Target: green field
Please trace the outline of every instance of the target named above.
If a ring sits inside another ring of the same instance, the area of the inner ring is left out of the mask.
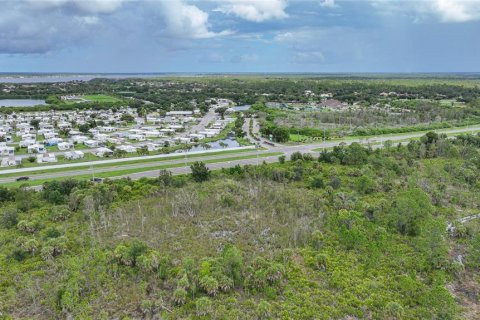
[[[96,94],[98,95],[89,95],[83,96],[85,99],[93,102],[100,102],[111,103],[123,101],[121,99],[111,96],[100,94]]]
[[[123,101],[122,99],[112,96],[101,94],[93,94],[89,95],[79,95],[79,101],[77,100],[63,101],[67,104],[75,104],[81,102],[87,102],[108,103],[114,103]],[[87,101],[80,100],[83,99]]]
[[[196,161],[188,161],[185,163],[167,164],[163,164],[156,166],[137,168],[120,169],[122,168],[120,166],[118,170],[107,172],[95,172],[95,177],[104,178],[111,178],[135,173],[166,169],[173,168],[184,167],[185,165],[189,166]],[[71,176],[63,178],[48,178],[31,181],[31,183],[27,183],[23,181],[17,182],[2,183],[2,186],[9,187],[18,187],[24,185],[28,185],[32,186],[39,185],[49,181],[59,181],[74,178],[80,180],[89,180],[92,176],[93,172],[89,172],[89,173]],[[274,156],[280,156],[282,152],[271,152],[255,155],[247,155],[230,157],[226,158],[205,160],[201,162],[207,163],[217,163],[241,160],[256,158],[264,158]],[[55,172],[62,171],[60,170],[56,170]],[[65,170],[69,172],[73,170]]]

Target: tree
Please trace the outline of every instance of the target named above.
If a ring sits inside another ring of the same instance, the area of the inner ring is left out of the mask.
[[[121,158],[125,156],[128,153],[124,150],[120,149],[116,149],[115,151],[114,149],[113,156],[117,158]]]
[[[422,226],[428,218],[430,218],[433,212],[433,207],[426,193],[422,190],[418,188],[412,188],[412,189],[399,193],[395,199],[392,210],[393,224],[399,232],[406,235],[415,236],[419,235]]]
[[[192,176],[194,180],[194,181],[199,182],[209,181],[211,173],[207,166],[202,162],[197,161],[190,166],[192,172]]]
[[[243,260],[241,251],[235,246],[228,244],[224,249],[222,253],[223,262],[226,273],[229,277],[233,279],[236,285],[240,284],[242,278]]]
[[[224,116],[227,109],[227,107],[220,107],[218,108],[214,111],[220,115],[222,120],[224,119]]]
[[[39,128],[40,120],[36,119],[32,119],[30,122],[30,125],[34,127],[37,131]]]
[[[196,311],[196,315],[199,316],[205,316],[211,313],[212,311],[212,302],[209,298],[205,297],[200,297],[202,298],[197,299],[195,303]]]
[[[79,125],[78,129],[79,129],[80,132],[84,133],[88,133],[90,128],[90,125],[86,123],[85,124]]]
[[[289,133],[288,129],[279,127],[276,128],[272,130],[272,137],[274,141],[279,142],[285,142],[289,140]]]
[[[128,122],[134,122],[135,118],[132,115],[128,114],[125,113],[124,115],[123,113],[120,119],[121,121]]]
[[[147,155],[149,154],[148,147],[146,146],[141,146],[143,147],[139,147],[137,150],[137,154],[140,155]]]
[[[371,193],[375,191],[376,185],[375,181],[369,176],[368,175],[364,175],[360,177],[359,177],[356,183],[357,190],[361,193],[363,194],[367,194]]]

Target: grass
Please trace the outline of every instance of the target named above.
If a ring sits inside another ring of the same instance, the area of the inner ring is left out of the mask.
[[[104,178],[109,178],[121,176],[136,173],[175,168],[181,167],[188,166],[194,163],[196,161],[189,161],[185,163],[166,164],[144,168],[137,168],[118,170],[109,172],[99,173],[95,173],[95,177]],[[3,183],[2,185],[6,187],[18,187],[26,185],[31,186],[41,185],[46,182],[55,180],[60,181],[68,179],[74,178],[78,180],[89,180],[93,175],[89,173],[87,174],[83,174],[61,178],[47,178],[35,180],[30,183],[22,182],[13,182]],[[218,163],[257,158],[264,158],[274,156],[278,156],[282,154],[281,152],[271,152],[256,155],[252,155],[240,156],[218,159],[205,160],[204,163]]]
[[[19,173],[14,173],[2,174],[0,170],[0,177],[3,178],[13,177],[21,175],[33,175],[44,174],[54,172],[63,172],[80,170],[85,169],[89,169],[93,166],[96,168],[105,168],[119,166],[123,166],[144,163],[148,163],[161,162],[180,159],[186,158],[184,154],[181,155],[176,156],[161,158],[156,158],[152,159],[150,158],[128,161],[123,162],[119,163],[108,163],[95,165],[95,161],[85,162],[84,166],[50,169],[40,170],[31,172],[27,171]],[[252,152],[256,150],[250,149],[245,149],[243,150],[228,150],[209,153],[203,153],[187,155],[187,159],[190,158],[206,157],[210,156],[221,155],[233,154],[245,152]]]
[[[122,99],[112,96],[101,94],[94,94],[92,95],[79,95],[79,97],[84,99],[88,102],[108,103],[112,103],[124,101]],[[74,104],[78,102],[79,101],[65,101],[66,104]]]

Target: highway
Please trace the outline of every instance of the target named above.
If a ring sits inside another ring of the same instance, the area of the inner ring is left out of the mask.
[[[283,153],[288,159],[292,153],[296,152],[318,154],[317,150],[355,142],[365,145],[371,144],[377,146],[381,146],[384,142],[389,140],[395,142],[417,138],[423,136],[424,132],[411,133],[363,138],[348,138],[340,140],[334,140],[310,144],[288,145],[278,145],[270,146],[266,144],[261,145],[266,148],[262,150],[216,155],[208,155],[209,152],[215,152],[215,149],[208,152],[197,152],[194,154],[201,154],[205,153],[205,156],[198,156],[186,161],[210,161],[218,159],[218,162],[206,164],[212,170],[231,167],[237,165],[255,165],[264,162],[270,163],[278,161],[278,155],[272,156],[265,155],[271,152]],[[117,171],[118,170],[138,169],[143,172],[132,173],[115,178],[128,177],[135,179],[143,177],[157,177],[159,173],[158,169],[152,170],[148,170],[149,167],[156,167],[166,165],[174,166],[174,168],[167,168],[174,174],[182,174],[190,172],[189,165],[185,166],[185,158],[178,158],[169,160],[131,164],[122,164],[122,162],[137,160],[147,160],[154,156],[145,156],[126,159],[117,159],[97,161],[95,164],[100,164],[119,163],[115,166],[95,168],[95,173],[91,170],[85,170],[75,169],[75,167],[84,166],[89,166],[91,162],[64,164],[55,166],[28,168],[2,170],[0,173],[0,184],[5,183],[14,182],[18,176],[27,176],[34,170],[44,170],[50,167],[57,168],[61,168],[65,171],[35,174],[30,176],[30,182],[41,179],[73,177],[80,175]],[[446,133],[452,135],[471,132],[480,130],[479,126],[474,127],[456,128],[436,131],[439,133]],[[248,159],[239,159],[230,161],[226,161],[225,159],[246,156],[252,156]],[[174,156],[178,156],[180,154],[174,154],[155,157],[162,158]],[[1,174],[9,173],[12,176],[1,178]],[[64,170],[69,167],[73,169],[69,171]]]

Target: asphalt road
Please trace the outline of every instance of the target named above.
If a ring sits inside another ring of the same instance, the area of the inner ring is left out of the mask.
[[[312,144],[286,145],[265,146],[268,150],[260,150],[235,154],[218,155],[201,157],[196,157],[195,160],[201,161],[219,159],[219,163],[210,163],[206,165],[212,170],[231,167],[237,165],[255,165],[264,162],[270,163],[278,161],[278,156],[274,156],[245,159],[230,161],[222,161],[222,158],[229,158],[237,156],[255,155],[256,154],[260,155],[269,152],[279,152],[284,154],[288,158],[293,152],[310,153],[317,154],[316,149],[329,148],[342,144],[349,144],[356,142],[366,145],[374,143],[376,147],[380,147],[384,142],[389,140],[393,142],[415,138],[423,136],[423,132],[419,133],[411,133],[405,134],[364,138],[358,138],[321,142]],[[152,166],[163,165],[176,165],[185,163],[185,159],[181,159],[167,160],[155,163],[144,163],[128,165],[121,165],[113,167],[99,168],[94,169],[96,173],[113,171],[123,169],[144,169]],[[93,172],[89,170],[75,170],[71,171],[33,175],[30,180],[50,178],[55,178],[72,177],[76,175],[82,175]],[[157,177],[159,173],[158,169],[129,174],[121,177],[129,177],[133,179],[137,179],[143,177]],[[479,127],[465,128],[445,130],[437,131],[443,133],[456,134],[465,133],[471,131],[478,131]],[[180,174],[189,173],[191,169],[187,166],[166,169],[175,174]],[[25,172],[19,172],[18,176],[8,178],[0,179],[0,184],[15,181],[16,177],[29,174]],[[101,162],[124,160],[122,159],[114,159],[112,160],[105,160]],[[89,165],[88,161],[82,165]],[[79,164],[70,164],[74,166]],[[70,165],[61,165],[67,167]]]

